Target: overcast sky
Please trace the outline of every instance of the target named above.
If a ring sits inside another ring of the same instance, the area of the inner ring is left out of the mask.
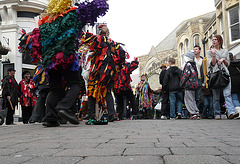
[[[132,58],[135,56],[140,56],[148,54],[150,51],[152,46],[156,46],[169,34],[184,20],[188,19],[214,11],[215,11],[214,0],[108,0],[110,10],[104,17],[99,19],[99,22],[103,22],[107,23],[110,30],[110,36],[114,41],[124,43],[127,50]]]

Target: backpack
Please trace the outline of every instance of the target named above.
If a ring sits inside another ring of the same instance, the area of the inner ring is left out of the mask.
[[[194,90],[198,88],[198,77],[196,65],[195,66],[190,63],[191,66],[189,71],[191,72],[190,76],[188,78],[184,86],[185,86],[186,89]]]

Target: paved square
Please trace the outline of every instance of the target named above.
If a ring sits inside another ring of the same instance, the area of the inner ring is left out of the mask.
[[[14,126],[0,126],[0,163],[8,164],[25,164],[46,164],[50,163],[65,164],[94,164],[109,163],[120,164],[124,163],[135,164],[143,164],[148,163],[155,164],[183,164],[190,163],[194,164],[198,163],[235,164],[240,163],[240,120],[125,120],[123,121],[113,122],[106,125],[85,125],[83,120],[80,125],[65,124],[58,127],[48,128],[44,127],[40,124],[31,124],[25,125],[18,123]]]

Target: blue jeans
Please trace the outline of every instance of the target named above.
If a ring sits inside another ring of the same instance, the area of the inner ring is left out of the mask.
[[[183,98],[182,92],[172,93],[174,92],[169,92],[170,108],[170,118],[176,118],[175,105],[177,105],[177,113],[182,113],[182,96]]]
[[[231,80],[228,85],[224,88],[223,89],[223,93],[226,105],[226,107],[228,111],[228,116],[229,116],[234,113],[235,113],[235,109],[232,101],[231,92]],[[213,97],[213,103],[214,113],[215,117],[217,115],[221,115],[220,100],[220,89],[212,89]]]
[[[232,99],[234,107],[240,107],[240,102],[239,97],[240,99],[240,93],[232,93]]]
[[[200,79],[198,79],[198,87],[195,92],[195,98],[197,107],[201,112],[200,108],[201,110],[201,104],[202,90],[202,83]]]
[[[202,114],[203,118],[212,118],[213,116],[213,109],[212,111],[213,105],[213,100],[212,95],[204,95],[203,98],[204,102],[203,107],[203,112]]]

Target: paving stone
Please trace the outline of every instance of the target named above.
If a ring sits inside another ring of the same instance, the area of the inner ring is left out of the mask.
[[[218,147],[218,149],[226,153],[226,154],[239,155],[240,157],[240,147],[227,146],[225,147]]]
[[[0,163],[5,164],[16,164],[23,163],[33,158],[30,157],[26,157],[16,156],[0,156]]]
[[[120,148],[83,148],[79,149],[67,149],[62,151],[55,154],[53,155],[56,156],[60,156],[64,157],[68,156],[73,157],[78,157],[95,156],[119,156],[123,153],[124,149]]]
[[[173,155],[221,155],[225,154],[224,152],[220,151],[216,148],[210,147],[190,147],[186,148],[186,147],[184,148],[170,148],[171,152],[172,150]]]
[[[108,143],[105,143],[98,145],[97,148],[153,148],[155,147],[154,143],[140,143],[142,144],[136,143],[128,143],[114,144]]]
[[[198,142],[194,141],[187,141],[189,142],[185,142],[183,143],[189,147],[195,147],[199,146],[200,147],[204,147],[208,146],[211,147],[222,146],[223,147],[228,145],[225,144],[220,142],[216,142],[215,140],[215,142],[203,141],[196,141]]]
[[[168,142],[164,141],[166,142],[161,142],[153,144],[155,145],[155,147],[159,148],[163,147],[167,148],[176,147],[186,147],[186,145],[182,142],[174,141],[170,142],[169,140]]]
[[[35,141],[36,142],[24,143],[17,144],[10,146],[9,147],[13,149],[16,148],[14,149],[19,148],[27,148],[25,149],[30,148],[36,148],[40,149],[47,148],[54,149],[55,147],[55,149],[60,147],[61,143],[59,142],[51,142],[51,144],[45,142],[41,142]]]
[[[157,138],[153,139],[155,138],[149,138],[151,139],[144,138],[146,139],[113,139],[108,142],[113,144],[116,143],[139,143],[140,144],[145,142],[146,143],[153,143],[158,142]]]
[[[0,156],[8,156],[16,153],[27,149],[24,148],[20,148],[16,149],[10,148],[0,148]]]
[[[35,158],[34,158],[26,162],[28,164],[52,164],[50,163],[55,164],[75,164],[81,161],[82,160],[84,159],[80,157],[53,157],[55,158],[51,157],[37,157]]]
[[[83,160],[78,163],[81,164],[87,164],[85,163],[94,164],[104,164],[102,163],[109,164],[113,163],[116,164],[147,164],[145,163],[154,164],[163,164],[163,159],[161,157],[153,156],[113,156],[109,157],[87,157]]]
[[[38,157],[47,156],[45,157],[51,156],[57,153],[58,152],[63,151],[60,149],[42,149],[37,148],[33,149],[29,149],[21,151],[15,154],[16,155],[22,156],[25,157],[31,156],[34,157]]]
[[[155,156],[153,155],[162,156],[167,154],[171,154],[170,150],[167,148],[127,148],[125,152],[124,151],[124,155],[130,156],[133,155],[151,155]]]
[[[220,156],[230,162],[232,164],[239,164],[240,162],[240,155],[222,155],[224,156]]]
[[[69,149],[73,148],[71,149],[84,148],[95,148],[101,144],[102,143],[94,143],[80,142],[62,142],[60,146],[60,148],[65,149]],[[104,142],[103,144],[105,144]]]
[[[225,144],[229,146],[240,147],[240,139],[238,140],[232,141],[228,141],[224,142]]]
[[[163,157],[165,164],[231,164],[228,161],[218,156],[210,155],[167,155]]]

